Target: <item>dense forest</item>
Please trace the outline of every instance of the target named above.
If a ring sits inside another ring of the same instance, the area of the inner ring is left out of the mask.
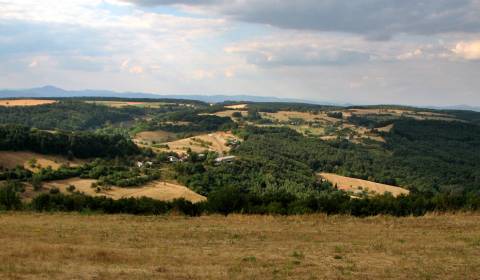
[[[140,150],[135,146],[131,140],[117,134],[106,134],[91,132],[57,132],[53,133],[30,128],[25,126],[13,125],[0,126],[0,150],[27,150],[47,154],[54,154],[80,158],[112,157],[136,154]]]

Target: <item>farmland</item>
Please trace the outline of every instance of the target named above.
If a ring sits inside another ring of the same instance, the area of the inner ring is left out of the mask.
[[[0,278],[5,279],[441,279],[475,279],[480,273],[480,218],[479,214],[429,215],[418,218],[396,218],[381,216],[361,219],[344,216],[332,216],[316,215],[283,217],[233,215],[226,217],[213,215],[196,218],[188,218],[177,216],[163,216],[151,217],[116,215],[1,213],[0,218],[0,236],[3,245],[0,251]]]
[[[0,99],[0,106],[10,107],[29,106],[37,106],[41,105],[52,104],[58,102],[55,100],[51,100],[31,99]]]
[[[127,101],[101,101],[95,100],[97,101],[86,101],[86,103],[96,104],[99,105],[103,105],[115,108],[121,108],[129,106],[132,106],[144,108],[159,108],[166,105],[170,105],[173,103],[157,102],[147,102]]]

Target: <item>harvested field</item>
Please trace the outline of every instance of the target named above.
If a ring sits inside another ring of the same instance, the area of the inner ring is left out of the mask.
[[[169,149],[163,148],[159,150],[172,151],[179,154],[186,154],[187,150],[190,148],[192,151],[200,153],[206,150],[210,151],[214,151],[220,154],[224,154],[230,151],[230,147],[226,145],[229,140],[238,139],[237,137],[230,132],[214,132],[216,133],[205,134],[179,140],[165,143],[164,144],[168,145]]]
[[[183,198],[194,203],[206,200],[206,198],[181,185],[168,182],[158,181],[152,182],[144,186],[140,187],[123,188],[111,186],[108,190],[102,190],[100,193],[90,186],[97,180],[74,178],[66,180],[54,181],[45,184],[45,188],[50,189],[54,187],[58,188],[61,192],[68,193],[67,188],[71,185],[75,186],[75,190],[91,196],[105,196],[114,199],[128,198],[132,197],[134,198],[147,197],[158,200],[169,201],[180,198]]]
[[[238,105],[233,105],[225,106],[225,108],[230,109],[237,110],[246,109],[248,108],[248,104],[236,104]]]
[[[331,216],[317,215],[284,217],[231,215],[227,217],[219,216],[204,216],[197,218],[189,218],[178,216],[161,216],[153,217],[120,215],[51,214],[17,213],[0,213],[0,236],[2,243],[0,254],[0,279],[238,279],[477,279],[480,274],[480,214],[435,215],[400,218],[381,216],[361,219],[344,216]]]
[[[347,177],[329,173],[320,173],[319,176],[320,176],[334,185],[337,185],[338,189],[340,189],[349,192],[362,191],[366,191],[370,193],[379,194],[390,193],[394,196],[398,196],[402,194],[408,195],[409,191],[405,189],[399,187],[387,185],[359,179]]]
[[[41,105],[52,104],[58,102],[55,100],[50,100],[30,99],[4,99],[0,100],[0,106],[12,107],[21,106],[36,106]]]
[[[23,151],[0,151],[0,167],[9,168],[14,168],[17,166],[22,166],[34,172],[39,170],[41,167],[45,168],[49,166],[55,170],[59,168],[62,164],[73,166],[77,166],[86,162],[83,160],[78,160],[68,161],[65,157],[50,155],[45,155],[31,152]],[[32,159],[35,159],[35,165],[33,166],[31,165]]]

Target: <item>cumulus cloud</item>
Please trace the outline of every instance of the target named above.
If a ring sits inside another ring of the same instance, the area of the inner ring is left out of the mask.
[[[123,0],[140,5],[154,6],[159,5],[182,5],[199,7],[208,12],[212,11],[239,20],[250,22],[266,24],[283,28],[337,32],[360,34],[372,39],[387,39],[399,33],[426,35],[454,32],[462,32],[473,33],[480,32],[480,0],[406,0],[402,1],[394,0],[358,0],[354,1],[340,0],[302,0],[290,1],[268,0],[244,0],[240,1],[220,0]]]
[[[468,42],[461,42],[457,43],[455,47],[452,50],[452,52],[461,57],[468,60],[480,60],[480,40],[476,41]]]

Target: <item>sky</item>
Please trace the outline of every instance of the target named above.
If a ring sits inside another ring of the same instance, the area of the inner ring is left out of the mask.
[[[0,0],[0,88],[6,89],[25,88],[52,85],[71,90],[92,89],[169,94],[214,94],[268,96],[330,102],[361,104],[392,104],[445,106],[462,104],[480,106],[480,0],[205,0]]]

